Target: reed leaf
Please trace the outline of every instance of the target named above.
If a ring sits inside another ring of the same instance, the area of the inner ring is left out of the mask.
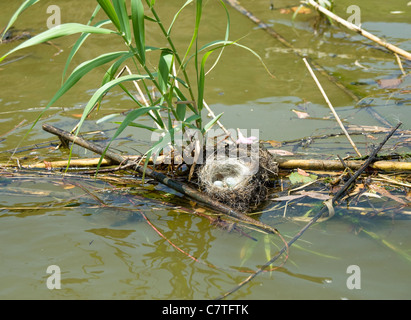
[[[110,143],[121,134],[128,125],[141,116],[154,110],[158,110],[161,108],[157,106],[152,106],[150,107],[143,107],[130,111],[122,122],[118,128],[110,141]]]
[[[209,51],[203,56],[200,69],[198,84],[198,96],[197,105],[199,112],[200,114],[201,112],[203,107],[204,97],[205,75],[205,64],[208,57],[212,54],[214,50],[210,50],[212,51]]]
[[[124,129],[136,119],[145,114],[151,112],[149,111],[157,110],[160,108],[156,106],[151,106],[153,107],[144,107],[137,109],[133,110],[127,114],[125,118],[120,124],[118,128],[108,144],[107,145],[102,154],[100,158],[99,162],[97,166],[97,171],[98,171],[102,162],[107,151],[114,139],[116,139],[124,130]]]
[[[204,135],[208,130],[210,130],[213,125],[220,119],[223,114],[224,113],[221,113],[218,115],[205,125],[202,131]]]
[[[150,77],[146,75],[126,75],[110,81],[101,87],[96,91],[88,102],[84,109],[82,116],[78,124],[77,131],[76,129],[76,134],[77,136],[79,132],[81,127],[89,113],[96,103],[100,100],[102,96],[112,88],[118,85],[123,82],[137,80],[145,79],[149,79]]]
[[[119,18],[119,21],[123,38],[124,38],[128,47],[131,43],[131,32],[130,28],[129,17],[127,11],[125,0],[113,0],[113,5],[118,18]]]
[[[116,29],[120,31],[121,30],[121,26],[119,18],[117,15],[113,5],[110,0],[97,0],[98,3],[104,11],[116,28]]]
[[[117,52],[114,52],[100,55],[100,56],[88,61],[84,62],[77,67],[75,69],[64,83],[62,86],[51,100],[47,106],[47,108],[51,106],[54,102],[67,92],[70,89],[81,79],[88,73],[96,68],[123,56],[126,56],[130,53],[126,51],[121,51]]]
[[[179,121],[183,121],[185,120],[186,110],[187,108],[185,104],[177,104],[176,109],[177,120]]]
[[[167,36],[170,36],[171,31],[173,26],[174,26],[174,24],[182,10],[189,4],[193,2],[193,0],[187,0],[185,4],[180,8],[176,14],[175,14],[173,19],[172,22],[171,22],[167,32]]]
[[[160,58],[158,68],[158,82],[161,92],[162,95],[165,95],[167,91],[169,77],[172,71],[171,71],[174,59],[174,56],[172,51],[167,49],[168,50],[163,50],[160,56]]]
[[[89,26],[83,24],[75,23],[67,23],[55,27],[33,37],[20,44],[20,45],[11,50],[0,58],[0,62],[4,60],[8,56],[13,53],[19,50],[32,46],[47,42],[53,39],[62,37],[78,33],[108,34],[112,34],[117,32],[112,30],[101,28]]]
[[[27,135],[37,123],[46,111],[62,96],[69,90],[81,79],[88,73],[92,70],[102,65],[120,57],[123,55],[128,54],[128,52],[123,51],[121,52],[116,52],[102,55],[94,59],[85,62],[81,64],[76,68],[49,102],[43,110],[36,119],[23,139],[27,136]]]
[[[201,19],[202,11],[202,0],[197,0],[196,3],[196,17],[193,35],[189,45],[187,49],[184,57],[182,61],[182,63],[184,62],[192,48],[192,47],[197,40],[198,36],[199,27]],[[196,50],[195,56],[197,55],[197,51]]]
[[[15,22],[21,13],[39,1],[40,0],[26,0],[16,11],[13,15],[9,21],[7,25],[0,36],[0,43],[6,33]]]
[[[198,51],[198,53],[200,53],[204,51],[215,50],[224,47],[233,45],[246,50],[248,51],[256,57],[260,62],[270,76],[274,78],[275,77],[270,71],[267,66],[264,62],[262,58],[255,51],[248,47],[244,45],[238,43],[239,40],[234,41],[216,40],[218,41],[213,41],[208,43],[201,47]],[[187,68],[187,66],[189,62],[192,58],[196,58],[194,54],[189,57],[185,63],[184,62],[183,68]],[[213,49],[211,48],[216,47]]]
[[[228,41],[230,32],[230,18],[229,13],[225,4],[222,0],[220,0],[220,2],[225,10],[227,19],[227,23],[225,36],[224,41]],[[220,52],[215,62],[205,74],[206,76],[218,63],[223,53],[225,47],[222,47]]]
[[[131,15],[135,42],[137,51],[142,64],[145,64],[146,59],[145,56],[146,47],[145,46],[145,21],[144,8],[141,0],[131,0]]]
[[[82,33],[79,38],[73,46],[72,50],[70,52],[68,57],[66,61],[65,67],[63,71],[62,78],[63,83],[69,66],[74,56],[80,48],[84,42],[90,34],[91,33]],[[101,6],[97,5],[92,15],[87,24],[88,25],[90,25],[101,8]],[[108,20],[100,21],[93,26],[98,27],[107,24],[111,22],[111,20],[107,19]]]

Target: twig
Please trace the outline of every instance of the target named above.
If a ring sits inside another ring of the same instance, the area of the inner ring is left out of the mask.
[[[337,121],[350,143],[353,147],[357,154],[357,155],[361,157],[361,154],[352,140],[341,121],[339,117],[328,98],[326,94],[318,80],[309,64],[306,59],[307,58],[303,58],[303,60],[306,65],[306,66],[317,85],[325,100],[332,112]]]
[[[217,122],[216,122],[228,137],[229,137],[234,143],[235,141],[231,134],[222,124],[218,119]],[[203,104],[204,106],[207,110],[212,118],[215,119],[216,117],[216,115],[214,113],[205,101],[203,101]]]
[[[254,273],[244,280],[234,288],[221,296],[217,299],[221,299],[226,297],[230,294],[238,290],[243,286],[265,270],[269,266],[275,262],[286,250],[288,251],[292,244],[299,239],[308,228],[312,225],[325,213],[329,210],[329,206],[335,206],[342,197],[346,191],[351,185],[364,171],[374,160],[377,154],[388,140],[394,133],[402,123],[400,122],[391,131],[385,138],[378,147],[373,150],[368,159],[361,167],[344,185],[334,196],[330,201],[329,205],[324,205],[312,219],[294,236],[272,259],[268,261]]]
[[[396,60],[403,75],[404,77],[406,74],[403,68],[402,63],[397,53],[394,53],[394,54],[396,58]]]
[[[12,129],[9,131],[3,134],[0,134],[0,138],[8,135],[13,131],[20,127],[26,122],[28,121],[25,119],[23,120]]]
[[[308,0],[305,2],[312,6],[316,9],[344,26],[349,29],[356,32],[365,37],[375,42],[391,51],[400,55],[409,60],[411,60],[411,54],[408,52],[391,44],[384,41],[378,37],[351,23],[343,19],[325,8],[321,6],[313,0]]]

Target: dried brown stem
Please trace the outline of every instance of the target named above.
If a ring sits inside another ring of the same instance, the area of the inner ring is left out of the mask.
[[[307,61],[306,58],[302,58],[306,66],[315,82],[324,98],[326,102],[344,133],[356,152],[359,157],[361,157],[362,156],[355,144],[348,133],[341,121],[333,106],[332,105],[327,96],[318,79],[314,73],[311,67]]]
[[[321,6],[313,0],[308,0],[305,2],[312,6],[316,9],[335,21],[336,21],[347,28],[375,42],[393,52],[411,61],[411,53],[408,52],[389,43],[384,41],[378,37],[355,25],[343,19],[325,8]]]

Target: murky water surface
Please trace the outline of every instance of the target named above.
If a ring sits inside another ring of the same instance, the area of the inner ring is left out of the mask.
[[[142,186],[137,178],[117,176],[117,180],[82,178],[71,174],[47,173],[43,170],[7,170],[0,174],[0,299],[213,299],[233,288],[284,245],[280,239],[245,229],[256,241],[235,232],[229,233],[210,225],[209,219],[191,214],[196,208],[174,191],[155,183]],[[370,199],[371,206],[364,196],[360,202],[339,208],[334,218],[311,227],[291,249],[287,262],[275,271],[263,273],[228,298],[233,299],[411,299],[410,259],[411,251],[410,221],[404,217],[410,210],[391,198]],[[227,48],[220,62],[206,79],[206,99],[215,113],[225,112],[222,121],[227,128],[259,129],[260,139],[284,141],[341,132],[300,57],[229,6],[231,22],[231,39],[248,46],[260,55],[275,78],[270,77],[257,59],[250,53],[234,47]],[[393,89],[380,87],[387,81],[400,78],[402,74],[396,58],[368,40],[338,27],[327,28],[315,36],[313,29],[313,14],[299,14],[292,23],[292,13],[281,13],[280,9],[289,5],[289,1],[275,1],[276,10],[270,10],[269,0],[252,0],[240,2],[287,39],[300,54],[307,55],[327,70],[360,99],[356,101],[317,72],[320,81],[345,125],[370,126],[388,126],[403,121],[402,130],[411,129],[411,112],[410,77],[405,77]],[[49,123],[69,131],[77,122],[85,104],[100,84],[104,68],[97,70],[81,80],[75,88],[52,107],[21,144],[21,139],[60,85],[64,64],[76,37],[69,37],[18,52],[9,59],[23,58],[16,62],[0,65],[0,148],[2,163],[7,162],[16,146],[20,148],[10,161],[48,161],[68,158],[68,153],[49,147],[55,138],[41,129],[41,123]],[[391,2],[359,1],[362,27],[389,42],[411,52],[411,8],[406,1]],[[95,6],[94,1],[43,1],[22,15],[15,25],[17,29],[37,33],[46,30],[47,6],[58,3],[61,8],[62,22],[86,23]],[[108,114],[128,110],[134,106],[121,90],[113,90],[107,95],[101,108],[83,126],[83,132],[97,131],[87,137],[102,144],[110,138],[116,125],[111,123],[96,124],[96,120]],[[291,203],[287,207],[273,203],[267,205],[259,218],[266,223],[276,226],[288,241],[306,222],[292,218],[303,215],[310,208]],[[355,153],[344,137],[319,140],[304,148],[291,144],[283,147],[301,157],[333,158]],[[207,0],[201,28],[201,43],[223,38],[225,30],[225,10]],[[73,66],[104,52],[121,50],[123,45],[114,39],[95,36],[90,38],[74,59]],[[136,154],[147,149],[151,136],[142,130],[128,129],[112,146],[118,150]],[[172,32],[178,47],[185,48],[191,36],[195,8],[189,5]],[[183,1],[156,1],[159,13],[167,26]],[[352,135],[362,153],[367,153],[372,145],[380,142],[384,134]],[[47,267],[57,265],[61,271],[61,290],[49,290]],[[1,0],[0,27],[4,26],[19,4]],[[360,289],[350,289],[348,284],[354,283],[346,268],[355,265],[360,269]],[[147,43],[158,46],[164,45],[156,29],[147,27]],[[397,152],[410,153],[410,147],[396,136],[385,148],[387,152],[397,143]],[[337,1],[336,13],[348,19],[346,9],[353,1]],[[91,152],[75,147],[75,157],[94,157]],[[17,43],[0,45],[0,55],[13,48]],[[301,120],[292,110],[307,112],[311,116]],[[369,211],[382,210],[382,217],[369,218]],[[404,71],[409,72],[411,65],[402,60]]]

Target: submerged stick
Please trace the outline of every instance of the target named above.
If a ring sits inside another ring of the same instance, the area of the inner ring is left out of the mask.
[[[359,151],[342,123],[339,117],[331,103],[328,98],[317,77],[316,76],[313,71],[306,59],[307,58],[303,58],[303,60],[306,66],[315,82],[329,107],[337,121],[350,143],[353,147],[359,157],[363,157]]]
[[[275,234],[279,234],[278,230],[246,215],[236,211],[226,205],[212,199],[205,194],[187,185],[174,180],[163,174],[142,166],[135,164],[133,169],[140,173],[145,175],[195,200],[205,204],[214,209],[234,218],[253,225],[267,232]],[[43,130],[61,137],[69,141],[101,155],[104,154],[104,157],[109,159],[115,163],[124,165],[130,163],[131,159],[120,155],[95,144],[85,140],[68,132],[47,124],[43,124]]]
[[[409,60],[411,60],[411,53],[408,52],[389,43],[384,41],[378,37],[357,26],[356,25],[345,20],[338,16],[312,0],[307,0],[306,3],[307,3],[330,18],[336,21],[347,28],[375,42],[393,52],[396,53]]]
[[[322,208],[318,212],[281,250],[270,260],[268,261],[255,272],[248,277],[235,287],[218,298],[219,299],[225,298],[232,293],[240,289],[244,285],[249,282],[277,260],[285,251],[289,249],[291,245],[301,237],[305,231],[319,219],[322,215],[328,211],[330,206],[338,205],[339,200],[340,200],[347,190],[352,184],[367,168],[374,160],[377,154],[402,123],[400,121],[390,132],[380,144],[377,148],[374,149],[367,160],[355,174],[351,176],[351,177],[344,185],[334,196],[327,205],[324,204]]]

